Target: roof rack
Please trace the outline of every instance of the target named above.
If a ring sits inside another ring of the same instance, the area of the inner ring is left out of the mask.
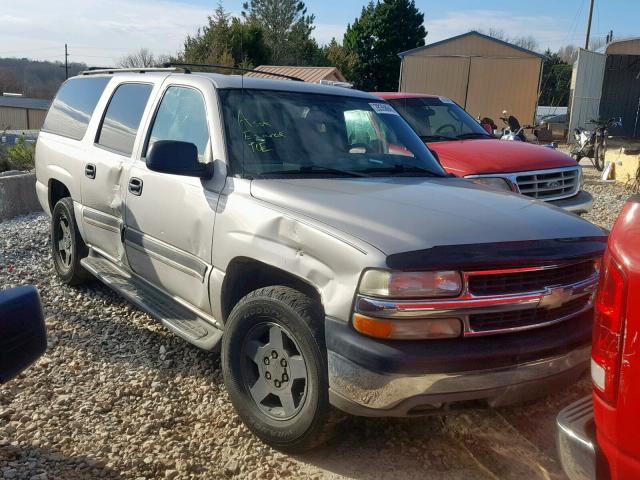
[[[80,75],[114,74],[117,73],[137,73],[160,72],[172,72],[178,70],[177,68],[154,67],[136,68],[119,68],[97,67],[92,67],[87,70],[80,72]]]
[[[190,68],[213,68],[250,73],[255,73],[282,78],[294,81],[304,82],[304,80],[298,77],[254,69],[249,69],[240,67],[236,67],[214,64],[202,64],[180,63],[169,62],[162,65],[166,68],[175,67],[184,69],[186,73],[191,73]]]

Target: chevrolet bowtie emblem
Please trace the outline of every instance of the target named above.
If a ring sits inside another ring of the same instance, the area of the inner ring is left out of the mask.
[[[557,288],[553,288],[549,289],[549,293],[543,296],[538,305],[541,308],[552,309],[560,307],[570,300],[573,294],[573,290],[561,287]]]

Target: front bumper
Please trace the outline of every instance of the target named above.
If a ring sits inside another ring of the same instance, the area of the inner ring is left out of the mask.
[[[382,342],[359,335],[348,325],[328,320],[326,326],[330,399],[333,405],[350,414],[362,416],[385,416],[400,417],[427,414],[435,410],[454,408],[460,402],[476,401],[493,406],[507,405],[533,399],[563,388],[576,381],[588,369],[590,354],[590,330],[580,324],[590,321],[588,312],[578,320],[531,332],[526,335],[513,335],[419,342]]]
[[[570,480],[593,480],[597,479],[596,470],[596,452],[595,429],[593,410],[592,397],[588,396],[568,406],[558,414],[556,422],[556,441],[559,455],[564,471]]]
[[[573,213],[578,214],[588,213],[593,207],[593,196],[588,192],[581,190],[575,196],[559,200],[549,201],[548,203],[566,210]]]

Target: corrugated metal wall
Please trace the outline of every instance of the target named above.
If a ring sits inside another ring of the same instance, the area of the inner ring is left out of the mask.
[[[528,52],[511,47],[476,34],[473,34],[445,41],[411,53],[412,56],[482,56],[488,57],[492,56],[501,57],[522,57],[529,58],[533,56]]]
[[[638,55],[638,52],[640,52],[640,38],[635,38],[637,39],[622,40],[611,43],[606,49],[606,53],[609,55],[617,54],[620,55]]]
[[[29,129],[35,129],[39,130],[42,126],[45,118],[47,114],[48,110],[44,110],[28,109],[29,123]]]
[[[623,127],[612,132],[613,134],[640,138],[640,55],[607,55],[600,106],[600,116],[604,118],[622,117]]]
[[[21,130],[32,129],[39,130],[42,126],[48,110],[41,110],[20,108],[8,107],[0,107],[0,130],[11,129]]]
[[[444,96],[450,98],[461,105],[465,104],[468,81],[470,58],[460,57],[438,57],[408,56],[403,59],[401,91],[419,93],[427,93]]]
[[[468,35],[406,54],[402,61],[400,91],[405,92],[434,94],[449,97],[461,105],[474,117],[490,116],[499,124],[503,109],[516,116],[523,124],[534,123],[542,65],[542,59],[530,53],[491,40],[478,35]]]
[[[570,116],[569,133],[578,127],[590,129],[594,126],[588,122],[599,118],[599,108],[602,89],[606,55],[582,49],[578,51],[578,59],[574,64],[571,83]],[[573,136],[571,133],[568,140],[573,141]]]
[[[11,129],[27,129],[27,110],[25,109],[9,107],[0,107],[0,130]]]
[[[499,118],[504,110],[517,117],[522,124],[535,123],[535,115],[538,98],[540,76],[542,65],[539,58],[472,58],[470,78],[466,105],[465,109],[474,116],[490,116],[500,126]]]

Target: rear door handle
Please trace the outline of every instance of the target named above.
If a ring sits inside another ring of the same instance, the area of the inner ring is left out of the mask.
[[[91,179],[95,179],[96,175],[96,166],[93,164],[88,163],[85,167],[85,176]]]
[[[129,181],[128,189],[133,195],[140,196],[142,192],[143,185],[143,181],[140,179],[136,177],[132,177]]]

